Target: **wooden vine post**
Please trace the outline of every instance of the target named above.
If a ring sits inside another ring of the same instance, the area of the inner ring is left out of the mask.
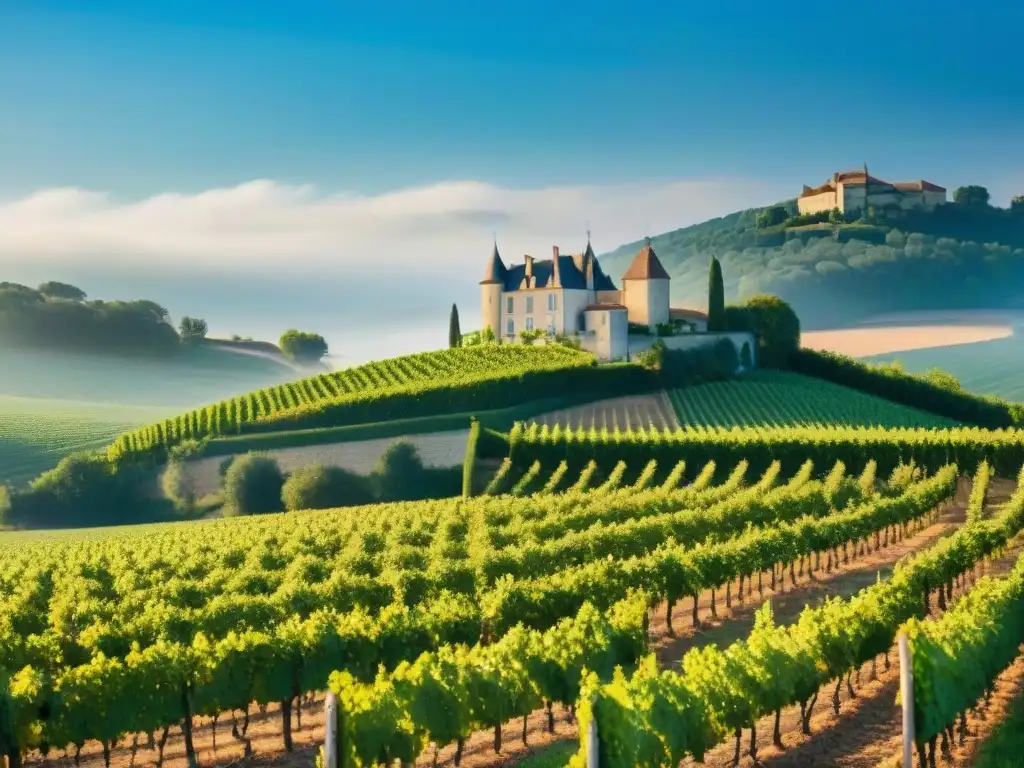
[[[913,753],[915,740],[913,674],[912,661],[908,639],[905,633],[901,633],[898,638],[898,645],[900,669],[900,683],[902,711],[903,763],[904,768],[913,768]]]
[[[325,731],[324,754],[324,768],[338,768],[337,738],[338,734],[337,721],[337,697],[333,691],[328,691],[325,704]]]
[[[586,751],[587,757],[587,768],[598,768],[599,764],[598,745],[598,731],[597,720],[592,710],[587,733],[587,747]]]

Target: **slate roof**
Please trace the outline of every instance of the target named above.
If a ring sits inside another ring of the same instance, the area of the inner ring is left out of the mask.
[[[567,255],[558,255],[559,287],[572,290],[585,290],[587,286],[587,271],[592,272],[594,291],[617,291],[617,286],[603,271],[589,243],[583,254]],[[497,255],[497,247],[484,282],[503,282],[505,293],[520,290],[526,274],[526,264],[519,264],[506,268],[502,266],[504,272],[500,280],[490,277],[498,274],[493,262]],[[554,259],[538,260],[534,259],[533,266],[534,288],[550,287],[552,283]]]
[[[599,304],[591,304],[585,307],[584,312],[594,311],[617,310],[627,311],[627,309],[624,305],[618,304]]]
[[[662,279],[669,280],[670,276],[664,268],[653,249],[648,238],[644,247],[640,250],[627,270],[622,276],[622,280],[637,279]]]
[[[504,282],[507,272],[499,253],[496,243],[495,244],[491,258],[481,284]]]

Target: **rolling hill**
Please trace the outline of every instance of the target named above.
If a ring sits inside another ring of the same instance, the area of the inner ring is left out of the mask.
[[[792,304],[806,329],[842,326],[873,314],[927,309],[1018,308],[1024,299],[1024,218],[1019,209],[973,208],[951,203],[930,212],[878,215],[869,221],[848,222],[836,230],[828,225],[757,227],[758,209],[749,209],[652,237],[651,242],[672,279],[672,301],[695,307],[706,305],[708,257],[715,254],[722,264],[727,300],[737,300],[759,293],[775,293]],[[599,257],[607,274],[620,276],[643,243],[633,241]],[[780,204],[795,214],[795,200]]]
[[[127,430],[221,398],[288,381],[302,375],[286,365],[264,356],[228,350],[211,344],[181,349],[180,354],[168,359],[143,359],[126,357],[0,349],[0,483],[19,485],[56,465],[61,458],[76,451],[99,449]]]

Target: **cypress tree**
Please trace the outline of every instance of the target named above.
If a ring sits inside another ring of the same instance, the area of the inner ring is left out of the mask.
[[[456,304],[453,303],[450,316],[449,329],[449,348],[456,348],[461,346],[462,340],[462,335],[460,330],[458,310]]]
[[[707,331],[725,331],[725,312],[724,283],[720,264],[716,257],[712,257],[709,274],[709,287],[708,316]]]

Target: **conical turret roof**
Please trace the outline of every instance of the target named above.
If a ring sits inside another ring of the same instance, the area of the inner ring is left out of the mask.
[[[504,283],[507,271],[500,256],[497,245],[495,243],[490,261],[484,276],[480,284],[495,283]]]

